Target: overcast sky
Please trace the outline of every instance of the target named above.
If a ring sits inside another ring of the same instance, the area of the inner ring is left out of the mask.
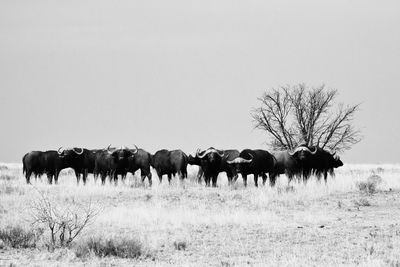
[[[1,0],[0,7],[0,162],[20,162],[23,155],[30,150],[56,149],[60,146],[84,146],[90,148],[136,144],[153,153],[160,148],[180,148],[189,153],[194,152],[197,147],[238,148],[265,148],[265,133],[254,129],[249,111],[258,105],[257,97],[264,91],[281,85],[303,83],[313,86],[324,84],[339,91],[339,101],[350,104],[363,103],[355,121],[363,131],[364,140],[342,155],[343,161],[354,163],[399,163],[400,113],[400,1],[337,0],[333,1],[310,0],[294,1],[235,1],[231,0],[211,1],[153,1],[149,0],[137,1],[29,1]]]

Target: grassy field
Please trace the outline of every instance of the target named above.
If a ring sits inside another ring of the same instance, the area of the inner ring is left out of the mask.
[[[217,188],[207,188],[195,182],[196,167],[189,167],[189,179],[181,183],[177,179],[169,186],[166,178],[160,186],[153,172],[154,184],[152,188],[140,185],[137,177],[129,176],[127,180],[117,186],[95,184],[92,177],[86,186],[78,185],[71,171],[63,171],[59,185],[48,185],[45,177],[36,181],[32,178],[32,185],[26,185],[19,165],[2,164],[0,168],[0,229],[18,225],[30,233],[36,226],[32,225],[32,208],[42,194],[56,206],[62,208],[77,204],[85,206],[90,203],[99,213],[68,248],[57,248],[51,252],[48,248],[49,233],[45,226],[35,248],[12,248],[0,240],[0,265],[25,266],[65,265],[106,266],[134,265],[181,266],[241,266],[245,265],[274,266],[307,266],[312,265],[335,266],[349,265],[374,266],[400,266],[400,165],[347,165],[336,171],[336,177],[328,180],[328,185],[313,178],[307,184],[287,183],[286,177],[281,176],[275,189],[268,186],[255,188],[251,178],[248,187],[244,188],[240,178],[235,186],[229,188],[225,175],[220,175]],[[92,237],[115,240],[130,240],[140,247],[141,254],[138,258],[98,257],[93,252],[83,257],[79,255],[79,247]]]

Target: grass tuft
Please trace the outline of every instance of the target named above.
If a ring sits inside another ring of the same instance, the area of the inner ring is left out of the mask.
[[[35,248],[40,237],[43,233],[43,229],[36,229],[32,231],[28,231],[24,229],[20,226],[11,226],[13,227],[8,227],[0,230],[0,240],[7,246],[14,248]]]
[[[92,237],[83,243],[77,246],[75,250],[76,256],[80,258],[84,258],[91,254],[93,254],[98,257],[106,257],[113,256],[121,258],[137,258],[144,255],[143,244],[139,241],[134,239],[120,238],[112,238],[104,239],[100,237]]]
[[[362,192],[369,194],[374,194],[376,191],[377,187],[382,181],[382,180],[381,176],[374,174],[372,174],[372,175],[368,177],[366,181],[357,182],[356,184],[359,190]]]
[[[178,250],[186,250],[187,246],[187,242],[185,241],[174,241],[174,243],[173,244],[175,249]]]
[[[370,202],[366,199],[364,198],[360,198],[362,199],[356,200],[354,202],[357,207],[364,207],[371,206]]]

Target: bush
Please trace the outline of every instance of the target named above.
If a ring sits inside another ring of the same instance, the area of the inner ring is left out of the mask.
[[[76,248],[75,252],[76,256],[81,258],[86,257],[92,253],[99,257],[104,257],[113,256],[123,258],[137,258],[144,255],[143,245],[140,241],[133,239],[122,238],[114,239],[111,238],[105,239],[98,237],[94,238],[92,237],[85,242],[81,244]]]
[[[360,199],[357,201],[356,199],[354,202],[356,206],[360,207],[364,207],[371,206],[370,202],[366,199]]]
[[[42,234],[43,234],[43,230],[41,229],[36,229],[32,231],[27,231],[21,227],[19,226],[15,226],[11,227],[7,227],[6,229],[1,229],[0,232],[0,240],[6,245],[13,248],[32,248],[36,247],[37,242]]]
[[[186,250],[187,246],[187,245],[186,241],[175,241],[173,244],[175,249],[178,250]]]
[[[377,186],[382,182],[382,178],[378,175],[374,174],[370,176],[369,176],[366,181],[362,182],[359,182],[356,184],[360,191],[364,192],[368,194],[374,194],[376,191]]]
[[[361,191],[368,194],[372,194],[376,192],[376,185],[377,184],[366,181],[368,182],[358,182],[357,185],[360,191]]]
[[[12,175],[8,174],[1,174],[0,176],[0,180],[3,180],[8,181],[16,179],[16,177]]]
[[[33,223],[48,228],[50,235],[50,239],[47,245],[49,250],[52,251],[56,246],[60,247],[69,246],[74,239],[93,221],[100,211],[99,209],[94,208],[90,202],[85,205],[78,203],[72,203],[61,208],[56,202],[51,200],[43,193],[39,192],[40,198],[32,203],[31,207]]]

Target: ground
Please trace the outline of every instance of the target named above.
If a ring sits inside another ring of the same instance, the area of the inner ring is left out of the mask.
[[[69,266],[118,266],[125,265],[146,266],[150,265],[165,266],[308,266],[312,265],[327,266],[359,265],[366,266],[400,266],[400,165],[347,165],[338,170],[335,178],[330,178],[326,184],[313,178],[306,184],[288,183],[284,176],[280,177],[276,187],[262,186],[256,189],[251,181],[246,189],[239,178],[235,186],[228,186],[224,175],[219,176],[218,188],[207,188],[195,182],[196,167],[189,168],[189,179],[182,183],[176,180],[169,186],[166,178],[160,186],[154,178],[153,188],[140,185],[137,178],[132,176],[117,186],[108,184],[104,186],[95,183],[92,177],[86,186],[78,185],[71,171],[64,171],[58,185],[48,185],[45,178],[32,181],[32,185],[26,185],[19,165],[8,165],[0,170],[0,227],[4,228],[11,225],[20,225],[27,229],[31,228],[32,206],[42,192],[56,205],[63,206],[73,203],[91,204],[99,209],[99,214],[75,241],[70,248],[60,248],[50,252],[45,246],[47,235],[46,231],[36,249],[14,249],[4,246],[0,251],[0,265],[46,266],[50,265]],[[100,236],[114,238],[132,238],[140,241],[145,251],[144,255],[135,259],[124,259],[113,257],[100,258],[93,255],[83,258],[76,257],[74,248],[90,236]],[[371,183],[371,175],[376,175],[372,180],[376,187],[368,192],[359,183]]]

